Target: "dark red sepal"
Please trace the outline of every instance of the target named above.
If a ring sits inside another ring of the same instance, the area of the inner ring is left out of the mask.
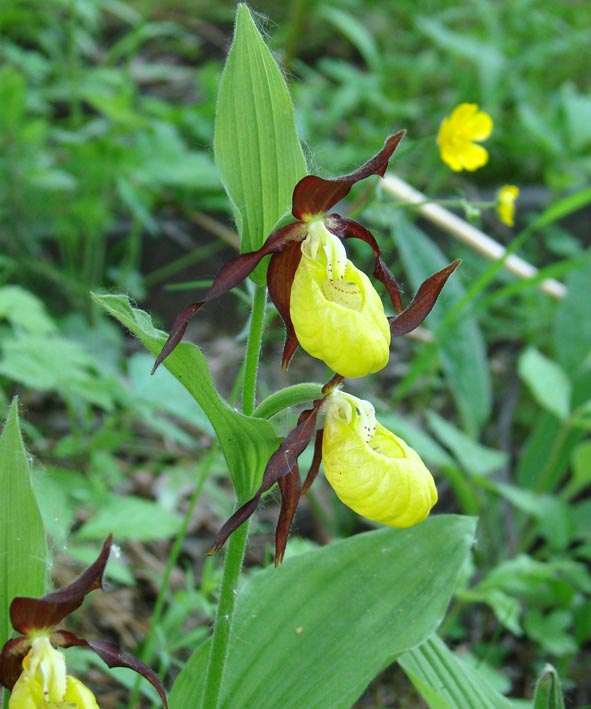
[[[317,430],[315,439],[314,448],[313,459],[301,490],[301,495],[304,496],[318,475],[320,465],[322,458],[322,447],[324,428],[322,428]]]
[[[247,278],[265,256],[282,251],[291,241],[304,239],[308,228],[302,223],[293,223],[279,229],[271,234],[260,249],[242,254],[229,260],[222,266],[202,300],[185,306],[176,317],[167,340],[158,356],[152,369],[152,374],[181,341],[186,329],[188,322],[204,304],[228,292]]]
[[[159,694],[165,708],[168,709],[167,697],[161,681],[154,671],[147,665],[130,653],[123,651],[115,644],[107,641],[88,641],[68,631],[62,630],[52,632],[51,641],[55,647],[69,647],[76,646],[89,648],[93,651],[111,668],[121,667],[130,669],[141,675],[151,683]]]
[[[290,304],[291,290],[296,271],[300,263],[302,255],[300,242],[292,242],[286,246],[282,252],[274,254],[271,258],[267,274],[267,282],[270,297],[284,322],[286,330],[286,337],[282,359],[282,366],[286,370],[293,355],[299,344],[291,318],[290,311]]]
[[[103,574],[108,560],[113,535],[109,535],[104,543],[101,551],[95,562],[89,567],[74,581],[63,588],[39,598],[15,597],[10,605],[10,616],[13,628],[24,635],[34,631],[50,629],[56,626],[67,616],[81,605],[86,595],[92,591],[102,587]]]
[[[177,315],[171,328],[170,333],[162,349],[156,359],[150,374],[153,375],[164,360],[175,349],[182,339],[186,330],[188,322],[199,309],[201,308],[205,301],[201,301],[185,306]]]
[[[23,636],[7,640],[0,653],[0,684],[11,690],[22,672],[22,661],[30,649],[31,645],[31,639]]]
[[[323,215],[348,194],[354,184],[372,175],[384,175],[392,154],[404,136],[405,131],[401,131],[388,137],[381,151],[352,173],[332,179],[326,179],[313,175],[309,175],[300,180],[294,189],[292,201],[292,213],[295,218],[300,220],[319,215]]]
[[[415,329],[421,324],[431,311],[437,300],[442,289],[448,278],[462,261],[458,259],[449,265],[431,276],[423,282],[410,304],[396,317],[388,318],[392,337],[404,335]]]
[[[274,563],[276,567],[282,563],[292,522],[300,499],[302,487],[299,472],[299,467],[297,462],[289,473],[277,481],[281,494],[281,506],[275,534],[275,559]]]
[[[265,469],[262,482],[260,486],[253,497],[239,508],[226,522],[219,531],[208,554],[214,554],[223,546],[230,535],[239,527],[254,513],[262,495],[272,487],[276,482],[290,473],[297,465],[297,460],[309,443],[313,434],[319,410],[326,397],[313,402],[313,408],[305,411],[299,417],[298,424],[288,435],[269,460]]]
[[[337,214],[331,214],[324,219],[325,225],[329,231],[342,239],[349,238],[354,238],[362,240],[370,246],[374,255],[374,270],[372,275],[384,285],[394,308],[399,313],[403,310],[403,306],[401,298],[401,290],[393,275],[381,258],[381,254],[379,246],[375,238],[370,231],[357,222]]]

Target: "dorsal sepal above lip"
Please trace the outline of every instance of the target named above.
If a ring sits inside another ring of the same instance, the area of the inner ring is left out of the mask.
[[[404,129],[390,136],[386,140],[383,148],[373,157],[350,174],[331,179],[327,179],[314,175],[308,175],[298,182],[294,190],[292,201],[292,213],[295,218],[301,220],[306,220],[323,215],[348,194],[354,184],[372,175],[384,176],[391,156],[405,134]]]

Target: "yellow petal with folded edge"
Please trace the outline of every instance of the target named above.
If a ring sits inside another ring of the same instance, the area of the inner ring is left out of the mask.
[[[424,520],[437,500],[437,493],[433,478],[416,451],[376,421],[371,404],[342,392],[335,392],[327,402],[322,454],[325,476],[342,502],[359,514],[371,520],[388,526],[409,527]]]
[[[64,699],[68,706],[72,704],[78,708],[76,709],[100,709],[95,697],[93,693],[79,680],[72,676],[68,675],[67,680],[67,687]]]
[[[290,314],[296,335],[301,346],[312,356],[322,360],[334,371],[345,377],[360,377],[380,370],[389,362],[390,330],[381,299],[366,275],[355,267],[347,258],[342,242],[327,230],[321,221],[311,223],[308,236],[302,244],[302,257],[292,284],[290,300]]]
[[[43,706],[43,694],[41,684],[37,682],[28,674],[22,673],[17,680],[12,690],[8,704],[8,709],[37,709],[37,707]]]

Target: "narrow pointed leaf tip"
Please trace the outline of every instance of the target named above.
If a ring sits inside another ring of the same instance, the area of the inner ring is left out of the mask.
[[[354,184],[372,175],[384,176],[390,159],[405,134],[404,129],[388,137],[381,151],[357,169],[351,173],[337,178],[327,179],[313,175],[309,175],[300,180],[294,189],[292,203],[292,213],[295,218],[300,220],[324,214],[346,196]]]
[[[265,236],[288,210],[294,185],[307,171],[306,163],[297,133],[293,105],[282,73],[259,31],[246,4],[238,4],[234,37],[220,81],[217,100],[214,139],[214,154],[216,166],[231,203],[240,236],[242,253],[259,248]]]

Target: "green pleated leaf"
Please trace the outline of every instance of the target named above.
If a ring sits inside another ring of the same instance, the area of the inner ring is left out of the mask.
[[[412,682],[425,699],[431,709],[504,709],[512,709],[515,704],[495,690],[478,670],[463,661],[451,651],[437,635],[433,635],[427,641],[403,654],[398,661]]]
[[[437,342],[440,362],[466,431],[474,437],[490,414],[492,398],[490,376],[483,339],[476,320],[465,311],[450,324],[440,327],[450,309],[463,298],[465,291],[458,277],[454,275],[446,284],[435,306],[426,321],[426,326],[434,332]],[[432,241],[417,226],[400,217],[391,231],[412,286],[416,290],[425,278],[444,267],[449,261]],[[419,357],[410,369],[411,374],[421,366],[421,361]]]
[[[0,648],[12,633],[9,617],[9,605],[16,595],[39,596],[44,594],[47,564],[47,549],[45,531],[32,486],[28,459],[21,435],[18,417],[18,399],[15,398],[10,408],[0,442]]]
[[[223,184],[231,201],[243,252],[258,249],[278,221],[290,212],[292,192],[296,184],[306,173],[306,164],[296,131],[293,107],[283,76],[259,32],[246,5],[239,4],[237,11],[234,39],[220,82],[215,125],[214,151],[216,164]]]
[[[251,496],[260,483],[265,465],[280,443],[272,425],[266,420],[245,416],[231,407],[219,396],[207,363],[200,349],[191,343],[182,342],[165,361],[164,365],[183,385],[201,407],[215,430],[231,474],[238,496],[242,500]],[[101,295],[93,294],[94,300],[123,325],[145,345],[147,349],[155,355],[160,352],[167,336],[164,332],[154,328],[150,316],[143,311],[132,307],[126,295]]]
[[[550,664],[546,664],[536,684],[533,705],[533,709],[564,709],[564,703],[559,676],[554,667]]]
[[[456,516],[437,516],[409,530],[382,529],[358,535],[317,550],[289,558],[279,569],[267,568],[248,581],[238,596],[228,659],[222,687],[221,707],[247,706],[262,709],[314,707],[350,708],[373,678],[399,655],[429,637],[441,622],[456,584],[459,572],[474,539],[475,519]],[[202,678],[207,657],[207,648],[203,645],[195,653],[177,679],[170,698],[173,709],[200,705]]]

